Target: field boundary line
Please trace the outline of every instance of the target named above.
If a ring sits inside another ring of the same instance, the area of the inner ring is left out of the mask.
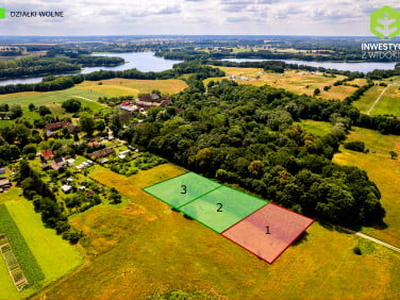
[[[380,100],[383,95],[386,92],[387,88],[391,85],[387,85],[383,90],[381,93],[371,106],[367,112],[367,115],[370,115],[372,111],[376,105]]]
[[[175,208],[179,210],[181,209],[179,208],[181,208],[192,203],[197,200],[209,194],[222,187],[223,186],[221,183],[220,185],[211,190],[210,190],[203,194],[195,198],[188,202],[177,207]]]

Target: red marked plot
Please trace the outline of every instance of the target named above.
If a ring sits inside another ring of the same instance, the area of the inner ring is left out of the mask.
[[[224,231],[222,235],[240,246],[256,255],[269,263],[273,263],[313,222],[313,220],[276,205],[272,204],[268,204],[252,214],[238,223]]]

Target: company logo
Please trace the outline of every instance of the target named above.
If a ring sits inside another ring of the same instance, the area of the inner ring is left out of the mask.
[[[371,33],[383,39],[390,39],[400,34],[400,12],[388,6],[385,6],[371,13],[370,18],[370,25]]]
[[[6,9],[4,8],[0,8],[0,19],[2,19],[6,18]]]

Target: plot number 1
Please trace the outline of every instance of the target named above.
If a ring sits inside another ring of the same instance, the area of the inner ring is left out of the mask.
[[[266,234],[270,234],[270,230],[269,226],[266,226]]]
[[[186,194],[187,192],[187,186],[185,185],[181,185],[182,190],[181,193],[182,194]]]

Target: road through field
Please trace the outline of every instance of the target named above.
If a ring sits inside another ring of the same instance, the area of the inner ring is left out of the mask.
[[[350,229],[336,225],[333,225],[342,230],[358,236],[376,243],[400,253],[400,248],[398,248],[381,240],[377,239],[362,233],[354,231]]]
[[[367,112],[367,115],[371,115],[370,114],[376,105],[380,100],[383,95],[386,91],[390,85],[387,85],[385,88],[378,97],[375,101],[371,106]]]

